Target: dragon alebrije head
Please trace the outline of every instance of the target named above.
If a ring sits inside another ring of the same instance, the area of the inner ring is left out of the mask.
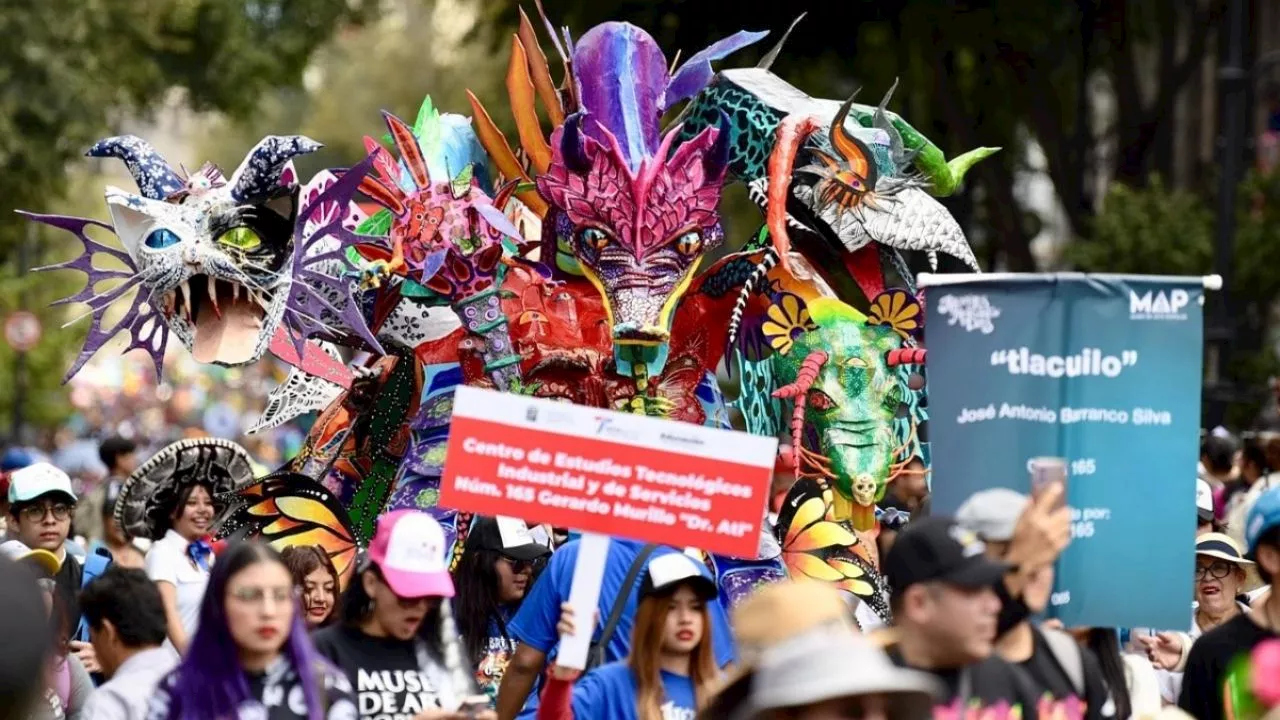
[[[560,270],[586,276],[602,294],[617,345],[664,346],[669,340],[674,310],[705,253],[723,242],[723,232],[717,211],[728,162],[728,120],[682,143],[675,142],[679,127],[662,136],[659,126],[663,111],[671,104],[695,93],[710,78],[710,69],[669,75],[667,61],[651,36],[627,23],[605,23],[587,32],[573,48],[573,68],[578,81],[579,110],[552,134],[553,157],[547,172],[537,178],[538,191],[552,205],[544,229],[544,259],[554,254]],[[698,68],[763,36],[759,33],[740,33],[710,47],[685,65]],[[649,371],[661,371],[660,360]]]
[[[558,210],[551,226],[558,237],[566,239],[581,270],[604,296],[617,343],[651,344],[668,342],[673,311],[703,255],[724,240],[717,209],[724,174],[719,131],[711,129],[668,154],[675,133],[667,134],[655,155],[632,172],[617,141],[608,130],[604,144],[580,132],[581,116],[568,118],[556,145],[559,152],[546,174],[537,179],[540,190]]]
[[[175,334],[197,361],[228,366],[247,365],[260,359],[279,335],[299,349],[307,338],[332,332],[363,338],[370,347],[379,350],[342,279],[330,276],[311,283],[297,281],[311,264],[332,260],[315,252],[317,244],[348,243],[341,217],[319,228],[314,221],[321,207],[346,206],[368,164],[367,159],[343,182],[336,182],[300,209],[300,190],[290,158],[319,149],[321,144],[302,136],[267,136],[251,150],[229,180],[211,163],[184,180],[149,143],[132,135],[104,139],[88,150],[91,157],[115,157],[123,160],[139,186],[140,195],[109,186],[105,199],[124,252],[90,239],[86,229],[107,226],[88,219],[28,214],[31,219],[74,233],[84,250],[76,259],[41,269],[76,269],[88,275],[87,285],[78,293],[55,304],[85,303],[93,320],[84,347],[67,376],[75,374],[93,354],[120,331],[130,334],[128,349],[144,349],[151,355],[159,373],[169,332]],[[104,327],[106,310],[135,288],[136,294],[124,316],[110,327]],[[127,269],[102,269],[93,262],[97,254],[110,255]],[[99,285],[108,280],[121,282],[108,291],[99,291]]]

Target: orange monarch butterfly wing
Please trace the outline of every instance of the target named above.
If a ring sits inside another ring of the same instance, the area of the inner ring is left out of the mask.
[[[298,546],[315,546],[325,552],[333,563],[344,585],[360,548],[353,532],[350,519],[338,499],[324,487],[308,476],[292,473],[276,473],[220,499],[228,505],[217,521],[215,535],[219,539],[234,537],[259,539],[279,551]]]

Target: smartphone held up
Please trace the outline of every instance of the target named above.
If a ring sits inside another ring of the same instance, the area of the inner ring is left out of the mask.
[[[1029,463],[1031,478],[1031,487],[1033,495],[1040,496],[1049,485],[1057,483],[1062,486],[1061,503],[1065,505],[1067,492],[1067,462],[1064,458],[1054,457],[1038,457],[1032,458]]]

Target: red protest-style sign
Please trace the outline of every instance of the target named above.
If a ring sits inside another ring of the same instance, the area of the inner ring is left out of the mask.
[[[688,546],[736,557],[755,557],[776,451],[776,439],[465,387],[456,393],[439,504],[462,511],[522,518],[529,521],[667,545]]]

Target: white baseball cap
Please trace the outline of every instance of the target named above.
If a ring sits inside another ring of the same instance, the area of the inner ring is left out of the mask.
[[[1196,495],[1196,503],[1199,521],[1203,523],[1212,521],[1214,517],[1214,508],[1212,490],[1208,482],[1201,478],[1197,478]]]
[[[70,477],[60,469],[46,462],[40,462],[15,471],[10,476],[10,480],[8,500],[11,504],[30,501],[50,493],[60,493],[70,498],[71,502],[77,502],[78,498],[73,491]]]
[[[1008,488],[991,488],[974,494],[960,506],[956,514],[956,522],[985,541],[994,542],[1007,542],[1012,539],[1019,518],[1028,505],[1029,497]]]
[[[435,519],[421,511],[406,509],[383,514],[378,520],[376,530],[368,551],[369,560],[378,568],[387,584],[399,598],[439,597],[452,598],[456,592],[445,562],[445,543],[443,530]]]
[[[640,586],[640,596],[645,597],[670,591],[682,584],[688,584],[696,594],[706,600],[714,599],[718,594],[718,587],[710,575],[706,565],[682,553],[668,553],[653,558],[649,561]]]

